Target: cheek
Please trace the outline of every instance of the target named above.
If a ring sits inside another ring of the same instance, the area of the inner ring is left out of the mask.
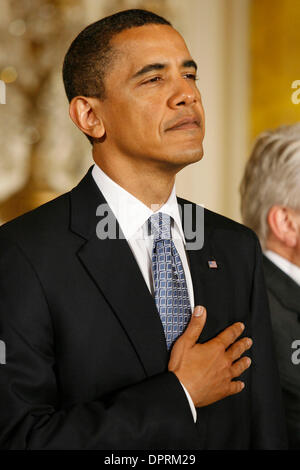
[[[150,141],[153,143],[159,139],[162,126],[163,116],[162,110],[160,108],[156,103],[152,101],[148,101],[147,103],[140,103],[136,102],[129,110],[127,109],[126,116],[127,120],[126,127],[129,132],[134,132],[135,134],[140,136],[141,142],[145,142]]]
[[[119,141],[126,141],[134,135],[140,137],[141,146],[146,141],[152,141],[160,139],[161,132],[164,115],[163,101],[159,96],[153,97],[136,97],[126,95],[112,100],[106,116],[106,124],[107,134],[114,135],[114,138]]]
[[[152,138],[155,133],[159,136],[162,125],[163,117],[163,113],[159,106],[155,103],[150,102],[140,108],[140,111],[138,119],[140,127],[144,127],[144,131],[148,136],[151,132]]]

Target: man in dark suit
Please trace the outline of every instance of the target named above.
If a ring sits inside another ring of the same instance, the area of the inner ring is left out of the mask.
[[[264,252],[263,263],[271,314],[271,318],[286,414],[289,443],[289,449],[300,449],[300,204],[299,187],[300,165],[300,128],[299,123],[291,126],[283,126],[273,131],[267,131],[258,136],[246,168],[241,187],[243,221],[258,233]]]
[[[0,285],[1,339],[6,343],[6,363],[1,366],[0,397],[0,447],[5,449],[280,449],[286,446],[278,375],[274,358],[267,301],[262,273],[260,246],[253,231],[205,209],[205,214],[198,206],[175,196],[175,174],[186,165],[200,160],[203,154],[204,118],[200,95],[195,83],[196,67],[182,38],[167,21],[151,13],[139,10],[128,10],[90,25],[72,43],[64,61],[64,80],[73,121],[92,141],[95,165],[71,192],[3,226],[0,231]],[[196,245],[202,229],[204,244]],[[193,241],[187,236],[196,228]],[[243,355],[248,348],[252,361]]]

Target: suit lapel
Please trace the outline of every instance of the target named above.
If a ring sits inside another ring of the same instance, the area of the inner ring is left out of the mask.
[[[222,251],[217,245],[214,240],[214,235],[215,228],[210,219],[210,211],[204,210],[204,216],[203,221],[204,227],[203,246],[199,249],[194,249],[192,243],[186,252],[189,262],[193,285],[194,297],[194,304],[206,306],[207,312],[207,318],[206,323],[199,339],[204,342],[214,337],[228,325],[224,325],[224,318],[226,322],[226,314],[223,301],[227,283],[228,283],[226,265],[222,258]],[[181,206],[182,222],[185,234],[186,230],[185,224],[190,222],[183,216],[185,209],[188,205],[192,204],[193,223],[195,226],[196,208],[196,204],[190,202],[177,197],[178,202]],[[209,261],[215,261],[217,268],[209,267]],[[219,301],[218,309],[216,308],[216,296]],[[220,315],[220,308],[223,308],[222,315]],[[214,301],[212,306],[212,300]]]
[[[96,216],[96,211],[100,204],[106,204],[105,200],[93,179],[90,169],[87,175],[71,193],[71,230],[85,239],[78,253],[79,258],[111,308],[112,312],[118,319],[134,348],[142,364],[147,375],[157,374],[165,370],[168,360],[168,354],[163,330],[153,297],[150,293],[135,259],[128,244],[125,239],[99,239],[96,233],[96,227],[102,217]],[[110,219],[116,224],[117,233],[121,233],[121,228],[107,205]]]
[[[193,285],[194,297],[194,304],[206,306],[207,294],[205,287],[206,261],[210,259],[210,250],[209,237],[204,234],[203,244],[200,249],[195,249],[196,237],[194,239],[190,239],[186,236],[189,232],[186,224],[193,224],[197,216],[196,209],[196,205],[192,203],[182,202],[183,200],[178,198],[178,201],[181,206],[182,224],[187,244],[186,252],[189,263]],[[185,217],[185,212],[189,206],[193,211],[189,213],[189,217]],[[195,227],[192,227],[194,232]],[[189,220],[190,217],[193,220]],[[201,227],[202,231],[203,227]]]

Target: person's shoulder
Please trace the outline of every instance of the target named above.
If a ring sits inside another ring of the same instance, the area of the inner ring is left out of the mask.
[[[177,198],[184,211],[184,205],[188,205],[192,204],[193,208],[201,208],[203,211],[203,218],[205,230],[207,232],[213,233],[214,232],[222,232],[223,236],[234,237],[242,237],[249,240],[257,242],[258,238],[256,234],[253,230],[239,222],[225,216],[203,207],[195,203],[182,198]]]
[[[36,240],[37,238],[41,239],[46,233],[48,238],[52,234],[58,234],[69,222],[69,191],[48,202],[34,209],[7,222],[0,227],[0,238],[10,240],[13,242],[17,242],[23,240]]]
[[[230,232],[234,232],[244,236],[248,237],[252,240],[257,238],[256,233],[250,228],[241,223],[220,214],[207,209],[205,209],[204,213],[205,223],[207,226],[216,230],[222,230]]]

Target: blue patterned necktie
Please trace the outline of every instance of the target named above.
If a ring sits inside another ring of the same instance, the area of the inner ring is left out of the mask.
[[[149,223],[148,227],[154,239],[152,254],[152,270],[155,298],[156,305],[161,319],[164,330],[168,350],[172,346],[177,337],[181,335],[190,319],[191,313],[190,303],[184,271],[182,263],[171,236],[171,217],[158,211],[148,219]]]

